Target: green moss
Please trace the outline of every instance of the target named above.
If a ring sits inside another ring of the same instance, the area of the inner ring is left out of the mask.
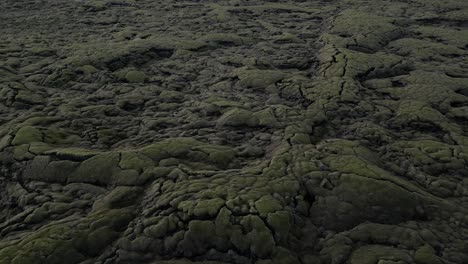
[[[465,7],[458,10],[457,10],[446,12],[443,14],[443,18],[454,21],[457,21],[464,22],[468,20],[468,8]]]
[[[430,246],[426,244],[418,249],[415,253],[414,258],[416,264],[441,264],[444,262],[435,254],[435,250]]]
[[[20,102],[33,105],[34,104],[43,104],[45,101],[45,99],[40,95],[36,93],[31,92],[27,90],[20,90],[16,96],[15,97],[16,100]]]
[[[275,115],[273,110],[269,108],[262,110],[254,113],[253,115],[259,120],[258,123],[260,126],[273,127],[271,128],[278,127],[278,121]]]
[[[439,60],[443,60],[444,57],[449,58],[452,56],[462,56],[465,52],[465,51],[456,47],[444,44],[439,43],[435,43],[432,41],[422,40],[411,38],[402,38],[390,43],[390,47],[396,50],[396,53],[403,56],[409,56],[421,60],[428,60],[432,59]]]
[[[79,252],[74,248],[70,246],[66,247],[60,247],[55,250],[52,255],[47,258],[47,263],[63,263],[64,260],[68,263],[72,263],[75,261],[84,261],[85,257],[81,252]]]
[[[79,136],[75,135],[72,131],[65,129],[61,129],[57,128],[55,129],[48,129],[43,132],[44,136],[44,142],[51,144],[70,144],[80,139]]]
[[[284,241],[286,240],[291,227],[291,225],[290,214],[286,211],[279,211],[272,213],[268,214],[267,221],[268,225],[272,227],[275,233],[276,238],[277,237],[276,241],[286,242]]]
[[[144,233],[150,237],[156,238],[160,238],[165,237],[167,233],[173,231],[176,227],[176,225],[171,221],[170,221],[168,217],[165,217],[161,219],[154,225],[152,225],[146,228],[145,227]]]
[[[22,239],[0,249],[0,263],[37,264],[45,264],[80,263],[85,260],[85,256],[97,255],[115,239],[117,235],[128,223],[133,218],[127,209],[93,212],[82,218],[72,218],[68,221],[62,222],[55,222],[49,225],[45,225],[35,232],[26,234]]]
[[[31,255],[26,253],[21,252],[19,253],[20,254],[16,253],[14,258],[11,259],[11,262],[5,262],[3,263],[20,264],[37,264],[40,260],[41,262],[41,258],[38,258],[38,256]],[[2,257],[0,255],[0,261],[2,261]]]
[[[372,51],[377,50],[390,41],[402,34],[398,27],[392,23],[394,19],[380,16],[352,9],[345,9],[333,22],[333,26],[330,32],[334,37],[333,42],[341,47],[359,48],[364,51]],[[329,36],[328,41],[332,41]]]
[[[24,145],[17,146],[14,148],[13,153],[13,157],[17,160],[23,160],[30,159],[34,157],[34,155],[29,152],[29,145],[27,144],[22,144]]]
[[[51,86],[54,87],[62,87],[68,83],[72,81],[76,80],[77,76],[75,72],[67,68],[61,68],[63,69],[58,69],[47,77],[45,80],[45,85]]]
[[[184,239],[179,245],[179,250],[184,253],[185,256],[189,257],[194,255],[198,255],[203,253],[216,244],[216,238],[215,227],[212,221],[207,221],[197,220],[193,220],[189,222],[187,231],[185,234]]]
[[[336,190],[337,196],[347,202],[351,203],[362,211],[360,212],[369,217],[373,217],[385,219],[388,221],[398,221],[409,217],[413,217],[416,213],[415,209],[420,203],[420,197],[410,191],[390,182],[383,180],[378,180],[349,174],[341,175],[341,184]],[[377,211],[373,211],[375,207]],[[379,190],[377,193],[375,190]]]
[[[107,184],[111,183],[112,175],[117,172],[118,168],[119,157],[119,153],[114,153],[110,152],[110,153],[99,154],[88,159],[82,162],[76,170],[69,176],[68,181],[71,182],[79,182],[92,183]]]
[[[232,228],[231,220],[232,212],[228,209],[225,207],[221,207],[215,221],[216,230],[216,234],[222,238],[223,238],[227,239],[232,232],[231,228]]]
[[[420,246],[424,244],[423,240],[417,231],[404,227],[399,227],[394,225],[386,224],[380,224],[367,222],[361,224],[349,231],[349,237],[354,241],[367,242],[371,242],[375,244],[385,244],[399,246],[403,246],[408,248],[412,248]]]
[[[304,261],[299,261],[299,260],[295,253],[293,253],[293,250],[289,250],[285,248],[281,247],[276,247],[272,258],[273,260],[273,264],[295,264],[306,263],[315,264],[320,263],[317,261],[310,261],[312,260]],[[378,263],[381,264],[383,263]]]
[[[415,29],[415,32],[418,32],[419,37],[429,39],[436,39],[443,40],[445,43],[462,48],[468,43],[468,32],[455,29],[456,28],[449,28],[433,26],[429,26],[423,25],[425,26],[420,26]]]
[[[235,108],[223,114],[217,121],[217,125],[222,126],[230,126],[234,127],[247,126],[252,127],[256,126],[260,123],[259,122],[258,118],[254,116],[252,112],[247,110]]]
[[[112,175],[111,184],[117,185],[132,186],[141,185],[145,183],[150,177],[147,175],[141,175],[140,177],[140,172],[136,170],[132,169],[126,169],[128,170],[123,170],[117,171]]]
[[[170,56],[175,48],[194,49],[198,48],[204,43],[199,43],[195,41],[176,39],[168,37],[163,38],[151,37],[151,38],[127,40],[111,42],[98,41],[72,45],[76,52],[69,55],[65,62],[72,65],[79,67],[79,66],[90,65],[100,69],[109,67],[113,70],[121,69],[130,64],[142,64],[144,61],[135,62],[131,60],[139,55],[150,53],[152,49],[162,50],[164,54],[158,54],[164,57]]]
[[[117,232],[113,230],[108,227],[101,227],[89,233],[86,239],[86,252],[91,256],[96,256],[113,241],[118,237],[118,232]]]
[[[194,215],[198,217],[215,217],[218,213],[220,209],[224,204],[226,202],[222,199],[218,198],[212,198],[214,199],[202,200],[201,200],[197,202],[193,211]]]
[[[201,145],[203,146],[198,146],[193,149],[195,150],[199,150],[204,153],[208,155],[209,161],[212,162],[218,166],[222,168],[226,168],[233,160],[235,156],[235,154],[234,150],[228,147],[219,146],[213,145]],[[204,162],[208,162],[205,160],[200,160],[200,161]]]
[[[224,99],[215,97],[212,97],[206,100],[206,102],[208,102],[216,106],[221,108],[238,107],[242,107],[242,104],[239,102]]]
[[[163,260],[156,262],[159,264],[228,264],[227,262],[213,261],[195,261],[187,259],[173,259],[171,260]]]
[[[78,71],[81,71],[85,73],[86,74],[92,74],[97,72],[98,71],[94,66],[90,65],[84,65],[82,66],[77,68]]]
[[[375,178],[379,175],[373,170],[374,166],[366,162],[358,157],[350,155],[342,155],[335,157],[328,157],[324,160],[329,166],[333,170],[337,170],[342,172],[351,173],[368,177]]]
[[[42,154],[52,149],[53,149],[53,147],[46,143],[40,142],[34,142],[30,144],[29,151],[30,152],[37,155],[40,154]]]
[[[407,126],[412,124],[410,123],[416,122],[432,124],[441,129],[450,131],[459,132],[461,128],[448,122],[445,116],[435,109],[423,102],[419,101],[406,100],[401,102],[397,115],[395,119],[395,123],[401,126]]]
[[[376,245],[370,245],[366,246],[363,246],[354,251],[351,256],[349,262],[351,264],[373,264],[377,263],[381,259],[390,259],[396,261],[401,260],[405,263],[412,263],[412,259],[406,251],[392,247]]]
[[[0,253],[0,263],[37,264],[56,264],[63,263],[63,261],[74,264],[84,260],[84,257],[75,250],[74,249],[72,243],[69,241],[58,239],[54,239],[53,237],[61,238],[68,233],[69,235],[78,233],[76,231],[66,230],[66,224],[64,225],[60,225],[56,227],[49,227],[35,234],[28,236],[19,243],[11,247],[16,250],[17,254],[15,254],[14,258],[9,258],[2,254],[3,250]],[[62,259],[56,258],[57,254],[61,255]],[[74,254],[62,254],[65,252],[70,252]]]
[[[25,126],[21,128],[20,128],[16,134],[12,142],[13,145],[17,145],[28,144],[32,142],[42,142],[43,140],[43,133],[38,129],[34,127],[30,126]]]
[[[193,211],[195,207],[196,203],[196,201],[190,200],[186,200],[179,202],[177,205],[177,209],[178,209],[187,214],[190,216],[193,215]]]
[[[429,141],[401,141],[393,144],[392,145],[390,150],[393,152],[400,153],[407,155],[411,157],[414,164],[420,166],[434,164],[435,162],[434,158],[438,155],[433,155],[432,151],[425,151],[428,147],[432,148],[436,147]],[[450,149],[442,143],[440,143],[442,148],[437,152],[433,154],[439,153],[444,155],[442,157],[448,158],[452,157]]]
[[[300,186],[297,180],[290,178],[280,178],[276,179],[270,179],[268,185],[271,190],[277,193],[282,194],[294,194],[299,192],[300,188]],[[311,172],[311,170],[304,170],[308,172],[298,175],[305,175]],[[313,164],[312,162],[312,166],[315,166],[314,162]]]
[[[177,166],[183,162],[179,159],[175,158],[166,158],[168,159],[164,159],[160,161],[159,162],[159,166],[162,167],[172,167]]]
[[[255,202],[255,206],[258,211],[260,215],[260,216],[265,217],[269,214],[282,209],[282,206],[278,200],[274,198],[270,195],[265,195]]]
[[[117,186],[109,193],[104,197],[94,203],[93,208],[94,212],[95,211],[110,209],[116,209],[126,207],[132,205],[132,202],[139,197],[139,193],[142,189],[139,187],[121,186]]]
[[[243,217],[241,221],[241,225],[243,226],[244,230],[248,232],[247,235],[240,239],[249,248],[252,253],[261,258],[267,258],[273,252],[275,243],[270,230],[266,226],[263,220],[259,216],[255,215],[248,215]]]
[[[40,130],[39,128],[32,126],[22,126],[18,131],[15,137],[12,142],[13,145],[29,144],[35,142],[43,142],[51,144],[68,144],[73,142],[80,138],[72,132],[64,129],[50,129]]]
[[[120,231],[127,227],[128,222],[132,220],[135,214],[134,207],[129,207],[109,210],[102,207],[99,208],[93,207],[93,212],[89,215],[90,225],[90,229],[95,230],[101,227],[107,226],[113,230]],[[134,187],[128,187],[130,188],[127,196],[118,196],[122,203],[116,207],[121,207],[124,205],[128,205],[133,203],[138,196],[141,189]],[[116,192],[121,193],[121,189],[120,189]],[[111,203],[116,204],[114,199]]]
[[[165,90],[166,91],[162,91],[158,98],[164,102],[171,103],[179,103],[184,101],[185,97],[183,93],[175,91],[171,91]]]
[[[276,36],[276,41],[277,41],[281,43],[304,43],[304,41],[297,36],[297,35],[286,32],[283,32],[283,34],[277,37]]]
[[[2,150],[7,147],[11,144],[12,138],[12,136],[10,135],[7,135],[3,136],[0,140],[0,151],[4,151]]]
[[[247,239],[249,240],[250,244],[250,248],[251,252],[260,258],[266,258],[270,256],[274,251],[275,242],[270,232],[266,231],[261,231],[253,230],[253,231],[247,234]]]
[[[147,77],[144,72],[132,70],[133,71],[128,71],[125,75],[125,80],[130,83],[143,83],[147,78]]]
[[[86,1],[84,5],[83,6],[89,11],[96,12],[106,10],[109,4],[110,3],[106,0],[89,0],[91,1]]]
[[[290,140],[291,144],[311,144],[310,136],[308,134],[302,133],[296,133]]]
[[[174,157],[182,157],[188,154],[191,149],[196,146],[202,145],[202,143],[192,138],[170,138],[143,148],[138,152],[149,157],[154,160],[157,161],[167,158]]]
[[[30,214],[24,219],[24,222],[29,224],[33,224],[42,222],[48,215],[49,214],[45,208],[43,207],[39,207]]]
[[[265,88],[270,85],[275,83],[283,79],[288,75],[280,71],[266,70],[256,70],[238,69],[236,72],[238,77],[240,80],[240,85],[245,88]]]
[[[121,155],[121,159],[119,164],[120,168],[125,169],[131,169],[139,171],[143,171],[144,169],[149,167],[154,166],[154,162],[146,156],[143,155],[135,152],[122,152]]]
[[[355,133],[355,134],[361,137],[377,144],[383,142],[390,142],[391,140],[391,133],[386,129],[378,125],[368,122],[357,122],[352,125],[350,129],[356,132]]]

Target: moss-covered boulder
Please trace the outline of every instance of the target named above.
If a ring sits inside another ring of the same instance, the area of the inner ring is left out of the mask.
[[[236,108],[226,112],[217,120],[217,124],[220,126],[225,126],[238,127],[243,126],[254,127],[259,125],[259,119],[250,111],[244,109],[240,109]]]
[[[147,77],[144,72],[133,70],[129,71],[125,74],[125,80],[130,83],[144,83],[147,78]]]
[[[15,145],[28,144],[34,142],[39,142],[43,141],[43,134],[38,128],[31,126],[24,126],[19,129],[16,134],[12,141],[12,144]]]

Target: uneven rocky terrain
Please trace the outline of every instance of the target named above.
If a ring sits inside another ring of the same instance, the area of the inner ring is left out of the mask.
[[[0,264],[146,263],[329,264],[468,264],[468,2],[463,0],[340,0],[252,1],[103,0],[1,0],[0,11]]]

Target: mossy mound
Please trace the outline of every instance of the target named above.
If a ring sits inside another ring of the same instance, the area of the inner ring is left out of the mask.
[[[147,77],[144,72],[132,70],[133,71],[128,71],[125,75],[125,80],[130,83],[144,83],[147,78]]]
[[[251,112],[247,110],[241,109],[232,109],[223,114],[217,121],[218,126],[229,126],[234,127],[247,126],[251,127],[258,126],[259,124],[259,119]]]

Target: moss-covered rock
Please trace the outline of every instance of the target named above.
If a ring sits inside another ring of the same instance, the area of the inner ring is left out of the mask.
[[[350,257],[350,264],[372,264],[377,263],[381,260],[403,261],[407,263],[412,263],[412,259],[406,251],[391,247],[386,246],[374,245],[370,245],[366,246],[363,246],[359,248],[352,253]]]
[[[356,206],[365,219],[378,219],[381,221],[393,222],[413,218],[416,214],[416,208],[420,203],[420,198],[412,192],[401,187],[393,183],[382,180],[377,180],[349,174],[341,176],[341,185],[336,190],[337,196],[342,199]]]
[[[202,143],[192,138],[172,138],[170,139],[166,139],[157,143],[148,146],[141,149],[139,152],[146,156],[147,156],[154,160],[158,161],[162,159],[173,157],[182,157],[187,154],[193,147],[197,146],[202,145]]]
[[[121,155],[121,159],[119,163],[119,167],[122,169],[133,169],[139,171],[141,171],[145,169],[154,165],[154,163],[151,159],[146,156],[143,155],[136,152],[122,152]]]
[[[101,252],[103,248],[105,248],[111,243],[118,237],[119,233],[112,229],[104,226],[97,229],[88,234],[86,238],[86,251],[89,255],[90,256],[96,256]]]
[[[250,111],[242,109],[233,109],[225,113],[217,120],[217,124],[220,126],[229,126],[236,127],[245,126],[254,127],[258,125],[259,125],[259,119]]]
[[[174,220],[173,220],[169,217],[164,217],[160,219],[159,218],[157,223],[146,228],[145,227],[144,233],[149,236],[155,238],[161,238],[165,236],[170,232],[174,231],[177,227],[177,226]]]
[[[147,77],[144,72],[133,70],[129,71],[125,74],[125,80],[130,83],[144,83],[147,78]]]
[[[27,160],[33,158],[34,156],[33,154],[29,152],[29,145],[27,144],[21,144],[23,145],[16,146],[13,151],[13,158],[19,161]]]
[[[208,161],[206,160],[200,160],[200,161],[209,163],[213,163],[218,166],[222,168],[226,168],[233,160],[235,156],[235,154],[234,150],[228,147],[223,146],[209,145],[201,145],[203,146],[198,146],[193,149],[195,150],[199,150],[204,153],[208,155]]]
[[[105,196],[98,200],[93,204],[93,211],[100,211],[110,209],[116,209],[126,207],[132,205],[132,202],[136,200],[139,196],[139,191],[141,191],[140,187],[119,186],[115,188]]]
[[[255,202],[255,206],[258,211],[260,215],[260,216],[265,217],[269,214],[282,209],[282,207],[281,203],[270,195],[265,195]]]
[[[120,232],[125,225],[130,221],[131,215],[128,210],[124,209],[119,210],[103,211],[90,214],[83,218],[75,219],[67,222],[57,223],[45,226],[38,231],[30,234],[26,236],[21,240],[0,249],[0,263],[33,263],[44,264],[48,263],[57,264],[65,262],[70,263],[79,263],[85,260],[86,256],[95,255],[101,252],[116,236],[116,232]],[[99,231],[93,232],[99,227],[104,227]],[[102,225],[96,225],[96,221],[100,221]],[[77,224],[81,224],[79,228],[77,228]]]
[[[247,88],[261,88],[265,89],[269,85],[273,84],[281,80],[288,75],[280,71],[268,70],[258,70],[238,69],[237,72],[237,76],[239,77],[241,86]]]
[[[99,154],[88,159],[82,162],[74,172],[68,176],[68,182],[81,182],[103,184],[107,184],[111,183],[112,177],[118,170],[118,165],[120,158],[118,153],[109,153]]]
[[[39,94],[31,92],[27,90],[20,90],[16,96],[15,95],[15,100],[19,101],[19,102],[31,105],[38,104],[43,104],[45,101],[45,99]]]
[[[13,145],[17,145],[28,144],[34,142],[42,142],[43,140],[43,134],[40,130],[35,127],[30,126],[27,126],[20,128],[13,139],[12,142]]]
[[[286,241],[292,225],[291,220],[290,214],[286,211],[276,211],[278,212],[268,214],[267,221],[268,225],[271,226],[275,233],[276,241],[283,243],[287,242]]]
[[[267,231],[262,231],[254,230],[247,234],[247,238],[249,239],[250,245],[250,249],[252,253],[260,258],[268,258],[274,251],[274,249],[275,243],[271,233]]]
[[[203,253],[215,245],[216,240],[215,225],[210,221],[192,220],[188,225],[188,229],[184,236],[184,238],[178,247],[178,250],[183,253],[187,257],[189,257]]]
[[[45,208],[43,207],[39,207],[30,214],[24,219],[24,222],[28,224],[33,224],[42,222],[49,214]]]
[[[275,115],[273,110],[269,108],[262,110],[254,113],[253,116],[255,116],[258,120],[258,126],[274,127],[272,128],[277,127],[279,126],[278,121]]]
[[[11,135],[7,135],[3,136],[0,140],[0,151],[4,151],[2,150],[10,145],[13,138]]]
[[[215,217],[218,213],[220,209],[224,204],[225,202],[223,199],[219,198],[212,198],[214,199],[203,200],[199,200],[201,201],[197,202],[193,210],[193,214],[197,217]]]
[[[415,263],[420,264],[441,264],[443,263],[441,259],[435,254],[435,250],[430,246],[426,244],[426,245],[423,246],[416,250],[414,257]]]
[[[84,65],[82,66],[77,68],[77,71],[80,71],[86,74],[92,74],[97,72],[98,71],[94,66],[90,65]]]
[[[309,144],[311,143],[310,136],[308,134],[304,133],[296,133],[290,140],[291,143],[294,144]]]
[[[183,102],[185,98],[184,94],[180,93],[181,92],[165,90],[160,93],[159,98],[161,101],[169,103],[178,103]]]
[[[275,242],[271,232],[266,226],[262,219],[258,216],[252,215],[248,215],[243,218],[241,222],[242,225],[248,232],[246,236],[247,240],[243,243],[247,242],[250,252],[254,254],[260,258],[268,258],[273,252],[275,248]]]

